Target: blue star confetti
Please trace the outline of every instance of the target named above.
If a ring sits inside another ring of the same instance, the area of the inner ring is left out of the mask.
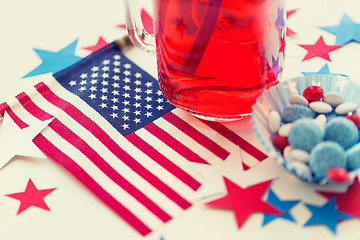
[[[264,218],[262,226],[264,226],[272,221],[277,218],[282,218],[288,220],[292,222],[296,222],[292,216],[290,212],[290,208],[291,209],[301,201],[299,200],[283,201],[279,199],[271,189],[270,189],[268,197],[267,202],[284,212],[282,215],[266,214],[264,214]]]
[[[352,41],[360,42],[360,24],[357,23],[352,20],[348,15],[344,13],[342,17],[341,21],[339,25],[335,26],[320,27],[320,30],[321,29],[336,35],[336,42],[335,44],[339,45],[343,45]]]
[[[330,70],[328,64],[326,64],[317,72],[300,72],[304,75],[308,75],[323,74],[330,74]]]
[[[343,74],[331,73],[330,70],[329,65],[327,63],[317,72],[300,72],[304,75],[308,75],[323,74],[328,74],[335,75],[348,76]]]
[[[83,58],[74,55],[77,44],[77,40],[76,40],[70,44],[57,52],[48,51],[39,49],[33,49],[41,59],[42,63],[23,77],[24,78],[38,75],[51,72],[55,73],[72,65]]]
[[[354,218],[350,215],[349,215],[337,210],[336,201],[336,197],[333,197],[326,203],[322,206],[314,206],[316,205],[305,204],[305,205],[312,213],[312,215],[310,219],[305,223],[304,227],[309,226],[321,224],[326,225],[335,235],[336,231],[336,226],[339,221]]]

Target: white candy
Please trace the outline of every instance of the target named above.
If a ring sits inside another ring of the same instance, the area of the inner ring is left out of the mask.
[[[333,107],[335,107],[343,103],[344,103],[344,98],[341,94],[334,92],[330,92],[326,94],[325,94],[323,98],[323,101],[329,104]]]
[[[309,161],[310,155],[308,152],[298,149],[293,149],[290,154],[292,160],[300,161],[306,163]]]
[[[304,97],[300,95],[291,95],[289,98],[289,102],[292,104],[298,104],[306,106],[308,106],[309,103],[307,99]]]
[[[279,113],[275,111],[271,111],[269,118],[269,127],[271,132],[273,133],[277,133],[278,129],[279,130],[281,123],[281,117]]]
[[[297,175],[302,177],[300,178],[306,179],[310,181],[311,181],[312,177],[311,171],[309,167],[304,163],[299,161],[292,161],[286,166],[290,169],[293,170],[296,174]]]
[[[327,120],[326,116],[323,114],[321,114],[317,116],[314,120],[315,123],[320,127],[323,132],[324,132],[325,127]]]
[[[283,152],[283,156],[285,160],[289,162],[292,161],[291,154],[291,153],[293,149],[291,146],[292,145],[287,145],[289,146],[286,146]]]
[[[357,106],[357,104],[353,102],[346,102],[341,104],[336,107],[335,112],[340,115],[344,115],[345,114],[350,113],[356,110]]]
[[[325,115],[323,114],[321,114],[317,116],[314,120],[318,122],[323,125],[326,125],[327,119]]]
[[[288,123],[283,125],[279,128],[278,132],[280,136],[287,137],[292,126],[292,123]]]
[[[329,113],[333,110],[332,109],[331,105],[325,102],[319,101],[314,101],[309,104],[309,107],[314,111],[318,113]]]

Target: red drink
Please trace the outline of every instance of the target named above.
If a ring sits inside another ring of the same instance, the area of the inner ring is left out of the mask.
[[[269,86],[277,83],[277,76],[282,69],[284,39],[283,0],[155,0],[155,25],[159,83],[164,95],[171,103],[196,115],[211,119],[224,120],[238,119],[251,113],[253,104],[258,96]]]

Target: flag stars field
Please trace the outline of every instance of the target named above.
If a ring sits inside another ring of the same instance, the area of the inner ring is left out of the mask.
[[[115,55],[100,61],[96,64],[88,66],[81,71],[78,76],[69,81],[69,88],[75,93],[80,95],[86,92],[86,97],[88,104],[93,104],[98,111],[103,111],[105,115],[123,130],[132,130],[132,125],[137,125],[146,124],[163,111],[169,106],[162,94],[157,83],[147,80],[142,72],[124,59],[121,60],[121,55]]]

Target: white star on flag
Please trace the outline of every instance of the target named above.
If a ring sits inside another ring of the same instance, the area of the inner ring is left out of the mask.
[[[0,169],[4,167],[13,157],[18,156],[23,156],[39,158],[47,158],[37,147],[32,141],[36,136],[54,119],[50,119],[42,122],[40,121],[25,128],[21,129],[16,124],[8,114],[7,111],[4,116],[1,128],[0,137],[0,145],[2,149],[1,157],[0,162]]]

